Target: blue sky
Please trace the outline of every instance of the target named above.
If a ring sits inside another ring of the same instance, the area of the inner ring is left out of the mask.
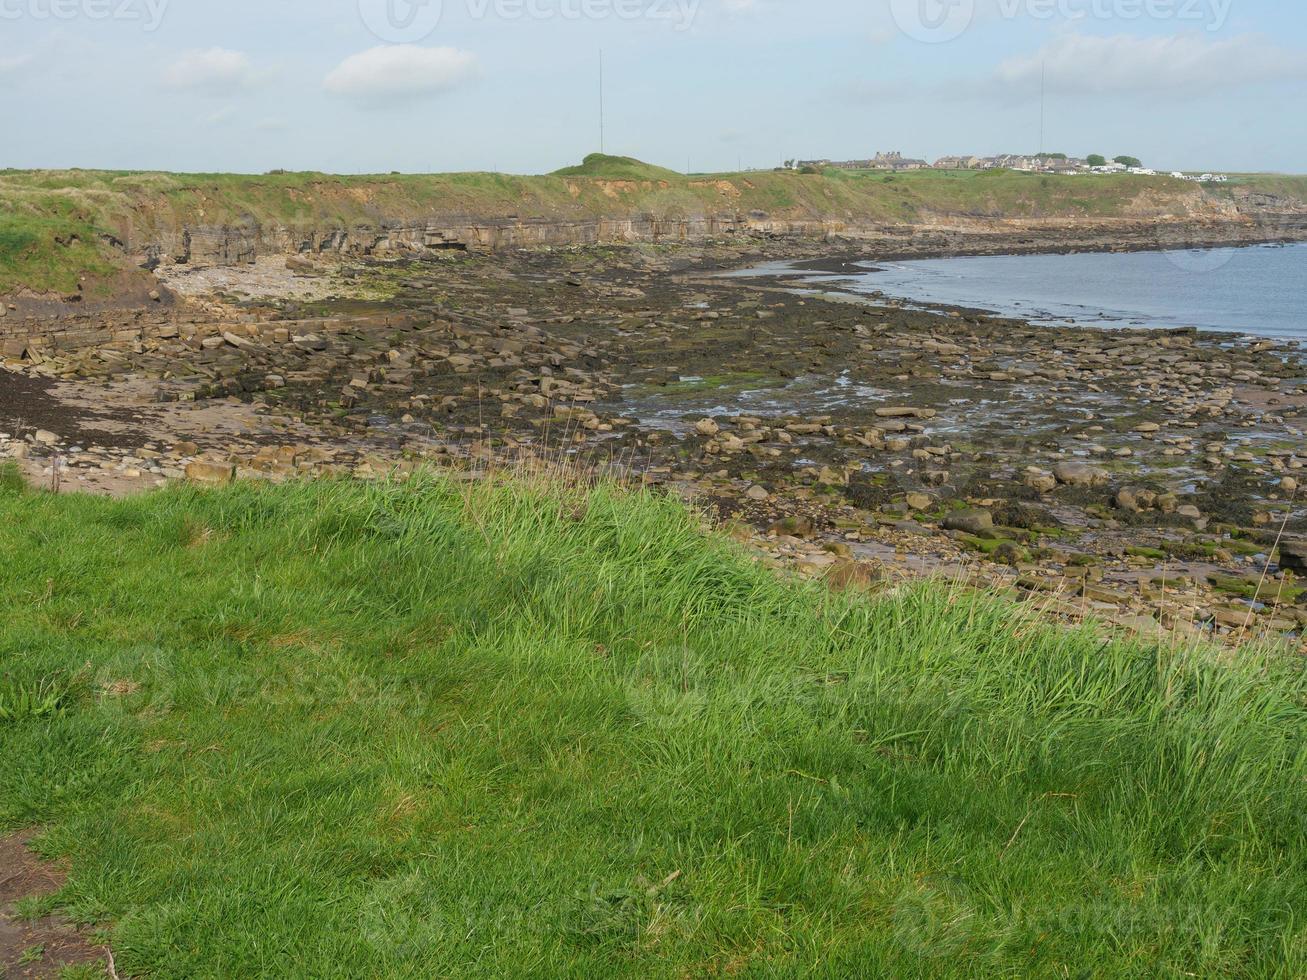
[[[606,63],[607,149],[684,171],[774,166],[783,158],[865,156],[892,149],[932,159],[948,153],[1032,152],[1039,149],[1041,74],[1047,91],[1044,148],[1072,153],[1133,154],[1160,168],[1307,172],[1307,5],[1285,0],[424,0],[65,0],[0,0],[0,166],[133,168],[258,172],[277,167],[353,172],[496,169],[535,174],[569,164],[598,147],[598,68],[600,48]]]

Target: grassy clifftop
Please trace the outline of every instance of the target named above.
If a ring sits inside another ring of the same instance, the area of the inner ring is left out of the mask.
[[[406,484],[326,483],[204,492],[179,489],[119,501],[29,493],[0,478],[0,830],[42,825],[42,852],[70,859],[72,880],[51,904],[109,929],[122,976],[1083,976],[1301,976],[1307,964],[1302,921],[1307,913],[1307,681],[1299,665],[1247,650],[1236,663],[1041,628],[994,601],[930,586],[874,599],[784,582],[702,530],[678,502],[609,488],[585,491],[504,480],[471,487],[424,476]]]
[[[1209,211],[1237,194],[1255,190],[1307,201],[1307,177],[1250,177],[1235,187],[1207,189],[1169,178],[1123,177],[1105,178],[1054,177],[1008,172],[927,172],[897,175],[829,171],[823,174],[775,172],[686,176],[625,158],[594,155],[579,166],[543,176],[515,176],[487,173],[343,176],[311,173],[252,175],[87,171],[0,171],[0,294],[18,288],[68,292],[82,275],[98,276],[124,261],[114,242],[135,244],[181,228],[241,225],[327,229],[439,220],[455,216],[567,220],[649,213],[668,218],[760,211],[781,219],[914,224],[951,216],[973,219],[1153,217]]]

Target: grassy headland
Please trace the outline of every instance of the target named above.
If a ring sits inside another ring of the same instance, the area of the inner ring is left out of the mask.
[[[255,175],[90,171],[0,171],[0,295],[22,288],[67,293],[84,277],[92,284],[126,261],[121,246],[135,247],[169,229],[244,226],[341,229],[401,222],[435,222],[455,216],[566,220],[650,214],[669,219],[725,213],[765,212],[777,218],[858,223],[916,224],[951,216],[970,220],[1144,218],[1202,213],[1240,193],[1258,190],[1300,202],[1307,201],[1307,177],[1247,177],[1237,185],[1204,187],[1166,177],[1056,177],[1013,172],[824,173],[760,172],[687,176],[627,158],[593,155],[579,166],[537,177],[486,173],[338,176],[316,173],[275,173]]]
[[[10,476],[0,492],[0,827],[43,826],[42,850],[71,859],[72,878],[56,902],[77,919],[108,924],[122,975],[255,976],[1301,976],[1307,967],[1307,675],[1275,654],[1164,650],[1034,625],[1000,602],[931,585],[874,599],[783,581],[711,535],[675,500],[602,486],[588,491],[507,479],[471,486],[428,475],[403,484],[327,482],[203,492],[180,488],[119,501],[25,492]]]

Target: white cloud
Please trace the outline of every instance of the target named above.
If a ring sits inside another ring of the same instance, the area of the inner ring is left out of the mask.
[[[472,53],[448,47],[431,48],[412,45],[387,45],[373,48],[347,58],[325,78],[323,85],[329,93],[340,96],[375,101],[395,100],[434,95],[451,90],[475,77],[477,70],[476,57]]]
[[[224,95],[254,87],[260,79],[248,56],[240,52],[215,47],[210,49],[186,51],[166,68],[163,75],[164,83],[177,89],[199,92],[205,94]]]
[[[1010,92],[1039,90],[1041,74],[1046,65],[1048,90],[1052,92],[1077,95],[1140,94],[1145,93],[1204,94],[1256,83],[1307,79],[1307,53],[1288,51],[1258,37],[1244,36],[1214,41],[1195,34],[1152,37],[1067,34],[1056,39],[1031,56],[1010,59],[1000,64],[991,79],[992,86]]]

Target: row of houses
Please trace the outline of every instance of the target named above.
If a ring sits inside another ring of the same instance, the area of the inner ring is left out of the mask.
[[[1037,155],[1033,156],[1012,154],[1005,154],[991,157],[967,156],[949,156],[940,158],[933,165],[935,169],[953,169],[976,170],[1005,169],[1025,171],[1060,173],[1082,172],[1090,169],[1086,161],[1080,159]]]
[[[904,157],[900,152],[876,153],[874,158],[841,161],[823,160],[790,160],[785,163],[785,169],[820,169],[903,171],[932,169],[945,170],[995,170],[999,169],[1050,174],[1128,174],[1156,176],[1158,171],[1140,166],[1132,166],[1114,161],[1098,166],[1091,166],[1087,160],[1047,154],[1032,155],[1006,154],[984,157],[972,155],[945,156],[930,164],[926,160]],[[1203,182],[1225,182],[1228,177],[1213,174],[1189,175],[1176,172],[1170,175],[1182,179]]]
[[[840,161],[833,161],[828,159],[816,160],[796,160],[787,162],[787,169],[823,169],[903,171],[929,169],[930,165],[926,160],[906,158],[899,152],[880,153],[869,159]]]
[[[968,156],[950,156],[941,158],[932,164],[923,159],[904,157],[900,151],[878,153],[873,158],[838,161],[827,159],[786,161],[787,169],[821,169],[907,171],[931,169],[1006,169],[1045,172],[1080,172],[1089,169],[1086,161],[1056,157],[1007,154],[990,157]]]

